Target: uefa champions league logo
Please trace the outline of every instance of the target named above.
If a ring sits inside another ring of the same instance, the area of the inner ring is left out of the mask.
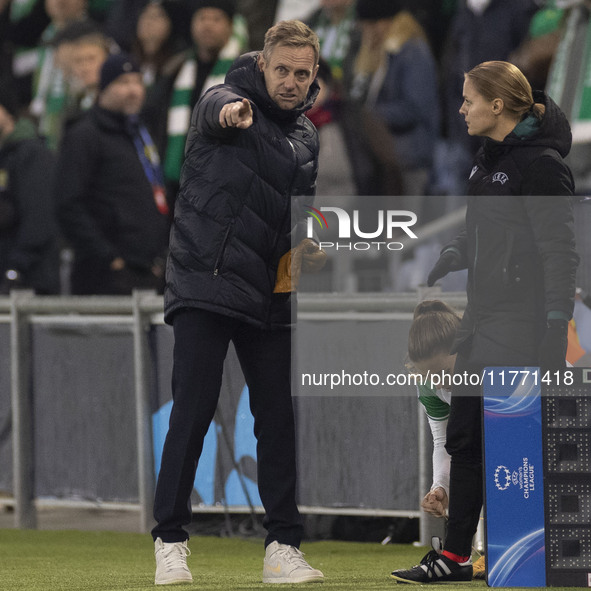
[[[524,498],[528,499],[532,493],[536,490],[535,479],[535,470],[534,466],[527,457],[523,457],[521,466],[512,471],[504,465],[498,465],[495,470],[494,475],[494,483],[496,488],[500,491],[506,491],[512,485],[521,490]]]
[[[511,483],[511,474],[507,467],[501,465],[496,468],[494,475],[494,482],[497,489],[501,491],[508,489]]]

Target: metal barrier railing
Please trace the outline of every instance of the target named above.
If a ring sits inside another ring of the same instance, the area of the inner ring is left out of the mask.
[[[32,390],[30,324],[43,317],[65,315],[69,318],[113,315],[129,317],[132,324],[133,340],[135,388],[136,429],[139,503],[139,530],[146,531],[150,528],[154,488],[149,376],[148,328],[153,324],[162,322],[162,297],[152,292],[137,291],[131,296],[37,296],[28,291],[13,291],[9,297],[0,297],[0,322],[10,323],[10,356],[13,452],[13,487],[15,526],[19,528],[36,528],[37,521],[33,481],[34,462],[33,409]],[[417,302],[430,297],[441,297],[451,304],[461,308],[465,305],[465,293],[442,293],[436,288],[421,290],[417,293],[313,294],[299,294],[298,316],[328,320],[342,318],[344,314],[349,318],[365,319],[412,312]],[[422,490],[428,485],[426,476],[430,463],[424,439],[424,419],[419,412],[419,484]],[[421,521],[421,541],[427,541],[426,520]]]

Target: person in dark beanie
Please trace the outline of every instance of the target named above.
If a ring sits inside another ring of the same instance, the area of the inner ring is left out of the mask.
[[[0,80],[0,293],[7,294],[13,288],[32,289],[40,294],[54,294],[59,292],[59,263],[58,234],[51,189],[55,162],[53,156],[38,136],[32,122],[28,119],[19,117],[19,107],[13,87],[9,80]]]
[[[72,274],[72,292],[78,294],[129,294],[134,288],[163,290],[163,258],[166,253],[169,214],[159,157],[150,136],[138,116],[143,103],[145,92],[138,64],[128,55],[122,53],[109,56],[101,68],[98,97],[95,106],[66,130],[59,158],[55,190],[60,222],[64,234],[73,247],[75,258]]]

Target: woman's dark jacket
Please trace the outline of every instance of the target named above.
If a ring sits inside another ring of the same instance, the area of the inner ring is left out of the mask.
[[[472,343],[471,352],[473,360],[492,364],[537,364],[537,347],[546,327],[547,318],[570,319],[573,311],[576,273],[579,258],[575,250],[573,215],[571,197],[575,189],[571,173],[563,159],[571,148],[571,133],[567,119],[554,102],[542,93],[534,93],[535,101],[546,105],[546,111],[540,125],[531,113],[501,143],[488,138],[477,154],[468,184],[468,202],[465,230],[443,250],[454,249],[460,254],[463,265],[468,268],[468,304],[456,345]]]
[[[225,84],[216,86],[205,93],[193,112],[170,240],[165,297],[165,320],[170,323],[175,311],[188,307],[205,309],[265,327],[279,327],[291,324],[290,297],[284,294],[273,294],[279,258],[292,247],[292,231],[301,215],[294,243],[305,237],[302,206],[311,204],[317,171],[318,146],[317,131],[303,113],[311,107],[318,92],[317,82],[312,83],[306,101],[297,109],[281,110],[268,95],[263,76],[256,63],[256,54],[250,53],[238,59],[227,74]],[[253,110],[253,125],[245,130],[220,127],[218,119],[222,105],[244,99],[250,100]]]
[[[440,104],[437,87],[437,65],[427,42],[421,39],[410,39],[403,44],[399,51],[388,53],[387,71],[375,102],[375,111],[385,122],[395,141],[396,151],[402,167],[409,168],[432,167],[435,145],[439,136],[440,118]]]

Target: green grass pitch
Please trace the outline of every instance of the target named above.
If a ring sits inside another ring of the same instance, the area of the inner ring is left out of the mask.
[[[0,529],[0,591],[141,591],[154,590],[153,579],[155,567],[152,542],[149,535],[123,533]],[[399,544],[383,546],[373,543],[329,542],[311,542],[301,545],[310,563],[324,572],[326,579],[322,585],[263,585],[261,581],[263,554],[263,540],[246,540],[235,538],[195,537],[190,540],[191,555],[188,560],[194,579],[193,584],[173,587],[209,591],[229,591],[234,590],[312,588],[336,591],[410,590],[421,586],[398,584],[389,578],[389,572],[395,568],[407,567],[418,562],[428,549]],[[423,586],[433,589],[438,588],[450,591],[487,588],[484,580],[468,584]],[[554,588],[555,591],[570,591],[565,588]]]

